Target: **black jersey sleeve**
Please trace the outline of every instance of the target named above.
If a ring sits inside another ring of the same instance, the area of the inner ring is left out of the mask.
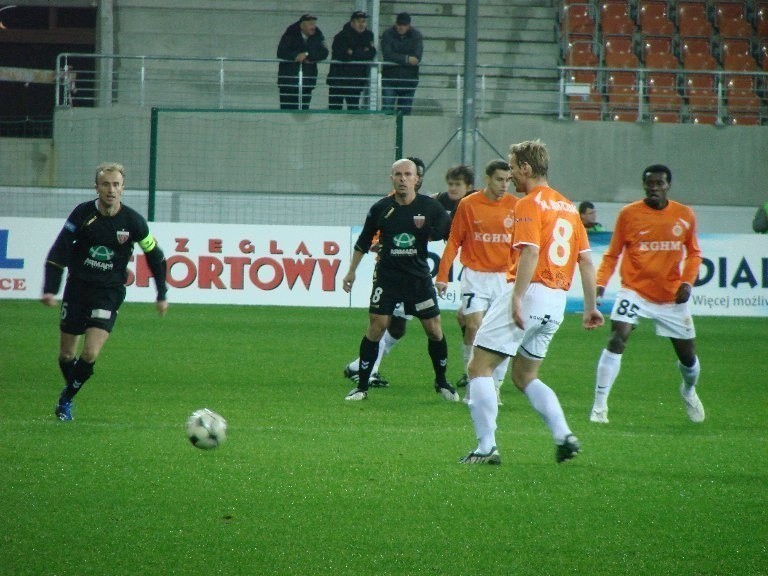
[[[155,244],[153,249],[145,254],[149,268],[155,280],[157,292],[157,300],[160,301],[166,300],[167,290],[166,276],[167,272],[167,263],[163,253],[159,246]]]
[[[365,254],[369,251],[376,233],[380,230],[382,217],[386,217],[386,212],[392,209],[392,204],[394,201],[388,197],[375,203],[368,212],[363,228],[355,244],[354,249]]]
[[[55,294],[59,291],[64,271],[70,264],[76,239],[76,233],[82,219],[80,207],[78,206],[69,216],[49,251],[46,260],[44,272],[43,293],[48,293]]]
[[[439,202],[434,201],[434,208],[433,208],[435,215],[434,223],[430,232],[430,239],[435,240],[447,240],[450,232],[451,220],[451,216],[442,206]]]

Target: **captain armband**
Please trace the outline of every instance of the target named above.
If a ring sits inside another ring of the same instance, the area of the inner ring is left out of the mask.
[[[137,242],[145,254],[153,250],[157,245],[157,244],[154,238],[150,233],[145,238]]]

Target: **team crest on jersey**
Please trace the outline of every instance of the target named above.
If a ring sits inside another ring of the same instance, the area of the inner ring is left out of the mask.
[[[514,224],[514,218],[508,216],[504,219],[503,224],[504,228],[512,228]]]
[[[119,230],[116,232],[117,236],[117,240],[119,244],[123,244],[127,241],[128,241],[130,235],[129,231],[123,230]]]
[[[425,216],[420,214],[418,214],[413,216],[414,225],[415,225],[417,229],[421,229],[423,226],[425,222]]]
[[[672,229],[672,232],[674,236],[678,237],[682,235],[683,231],[682,227],[679,224],[675,224]]]

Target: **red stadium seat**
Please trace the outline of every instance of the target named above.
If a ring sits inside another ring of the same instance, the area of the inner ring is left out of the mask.
[[[761,64],[761,69],[764,71],[768,71],[768,37],[760,40],[759,52],[759,56]]]
[[[676,33],[676,27],[668,15],[667,4],[665,0],[641,0],[638,5],[638,22],[642,34],[647,35],[662,35],[671,36]]]
[[[679,111],[655,111],[651,113],[651,121],[654,123],[681,123],[681,115]]]
[[[700,124],[713,125],[718,124],[718,117],[716,112],[708,111],[695,111],[690,114],[689,119],[691,123],[696,124]]]
[[[628,2],[620,0],[608,0],[601,5],[600,12],[600,27],[604,35],[611,35],[632,34],[635,29],[635,24],[630,15]]]
[[[751,44],[748,39],[736,38],[724,38],[721,42],[721,59],[724,69],[730,70],[749,71],[757,70],[757,63],[752,55]]]
[[[674,69],[678,67],[679,63],[673,52],[673,38],[666,36],[647,36],[642,38],[642,48],[643,60],[647,68]]]
[[[602,116],[602,96],[598,84],[598,76],[596,72],[583,70],[573,70],[570,75],[569,80],[570,84],[588,87],[588,92],[583,95],[568,95],[568,101],[571,117],[575,120],[600,120]]]
[[[681,36],[700,36],[708,38],[713,37],[713,28],[707,16],[707,11],[706,2],[700,1],[698,2],[679,2],[677,9],[677,21],[679,32]]]
[[[689,110],[694,111],[716,111],[718,107],[718,102],[715,77],[711,74],[690,74],[686,76],[685,87],[685,94],[689,106]]]
[[[715,24],[719,31],[721,36],[749,38],[753,32],[752,26],[746,19],[746,5],[741,2],[725,1],[715,3]]]
[[[608,103],[610,108],[637,108],[639,100],[638,95],[637,75],[633,72],[609,72],[606,81],[606,92]]]
[[[563,35],[578,34],[585,34],[594,35],[596,30],[595,20],[593,16],[593,11],[589,4],[584,3],[582,4],[568,4],[563,7],[561,19],[561,31]]]
[[[614,36],[604,36],[603,43],[603,56],[605,66],[615,68],[636,68],[640,67],[640,62],[633,50],[632,37],[627,35],[618,35]]]
[[[755,91],[755,77],[746,75],[739,75],[726,78],[726,94],[729,113],[751,113],[759,115],[761,102]]]
[[[682,106],[682,98],[678,91],[676,74],[670,73],[649,73],[647,77],[647,89],[649,108],[651,112],[658,111],[679,111]]]
[[[638,117],[638,111],[635,109],[614,109],[609,112],[609,116],[610,120],[617,122],[636,122],[640,120]]]
[[[752,126],[757,126],[761,125],[761,118],[759,112],[734,112],[730,114],[729,123],[733,125]]]
[[[564,61],[567,66],[596,67],[599,65],[599,59],[593,50],[593,41],[591,37],[587,36],[571,36],[565,56]],[[583,40],[575,38],[584,38]]]

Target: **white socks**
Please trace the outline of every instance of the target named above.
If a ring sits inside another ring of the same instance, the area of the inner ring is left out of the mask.
[[[678,367],[683,379],[684,386],[686,394],[692,394],[700,373],[700,364],[697,357],[693,366],[688,368],[678,361]]]
[[[493,371],[492,375],[497,389],[500,388],[503,383],[509,364],[511,357],[506,357]]]
[[[487,454],[496,445],[495,434],[498,409],[496,391],[493,377],[477,377],[470,380],[468,385],[471,389],[471,396],[472,400],[469,405],[470,412],[478,442],[477,452]]]
[[[607,400],[613,385],[620,371],[622,355],[614,353],[604,349],[601,354],[597,367],[597,371],[593,409],[602,411],[607,409]]]
[[[567,436],[571,434],[571,431],[567,424],[562,408],[554,391],[539,379],[533,379],[526,387],[524,392],[528,398],[533,408],[538,412],[549,428],[556,444],[562,444]],[[474,396],[475,392],[473,388],[473,402],[476,401]]]

